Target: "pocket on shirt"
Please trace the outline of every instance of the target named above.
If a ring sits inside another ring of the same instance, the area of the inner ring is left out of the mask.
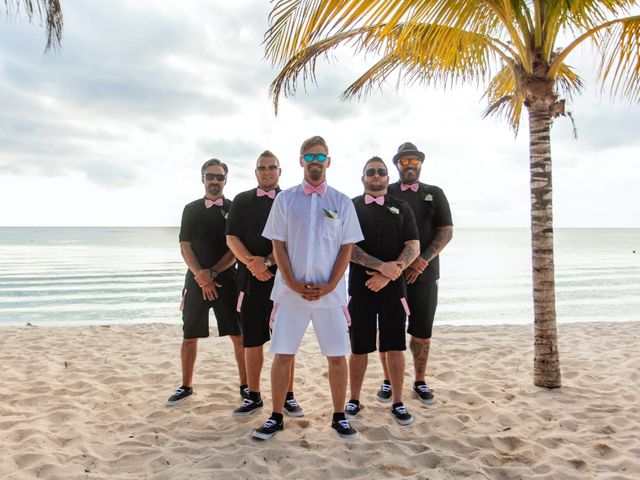
[[[323,222],[323,237],[333,239],[338,239],[340,231],[340,223],[338,219],[328,218],[330,217],[324,217]]]

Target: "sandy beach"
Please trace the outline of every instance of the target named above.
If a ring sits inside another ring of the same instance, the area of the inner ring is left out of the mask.
[[[381,373],[377,358],[372,357],[361,397],[365,408],[353,425],[361,432],[358,441],[340,440],[330,428],[330,399],[325,365],[312,334],[308,332],[297,360],[296,395],[305,411],[303,418],[285,419],[285,430],[268,442],[252,440],[250,434],[270,413],[270,399],[261,413],[240,419],[231,416],[231,410],[240,404],[230,341],[214,337],[202,341],[197,365],[194,397],[178,407],[166,408],[163,401],[179,383],[180,326],[158,324],[100,327],[5,327],[0,329],[0,432],[0,479],[129,479],[220,478],[229,479],[286,478],[298,479],[385,478],[447,479],[588,478],[640,479],[640,363],[638,356],[640,322],[623,323],[571,324],[559,326],[563,387],[552,392],[532,386],[532,330],[530,326],[436,327],[428,379],[439,401],[434,407],[423,406],[410,393],[410,375],[405,376],[406,405],[415,417],[415,424],[402,428],[392,419],[387,406],[374,401]],[[268,369],[272,358],[268,354],[263,375],[263,397],[270,398]]]

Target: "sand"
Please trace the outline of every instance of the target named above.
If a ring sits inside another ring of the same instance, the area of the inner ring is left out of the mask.
[[[514,478],[640,479],[640,322],[622,323],[572,324],[559,326],[563,388],[554,390],[539,389],[532,384],[532,327],[526,326],[436,327],[429,369],[429,381],[439,401],[435,406],[422,406],[410,392],[411,375],[406,375],[406,404],[416,420],[412,426],[401,427],[391,418],[387,406],[374,401],[382,371],[376,357],[372,357],[361,397],[365,408],[353,424],[361,432],[358,441],[340,440],[330,428],[330,403],[325,364],[312,334],[307,333],[297,361],[296,395],[305,411],[305,417],[285,420],[285,430],[266,442],[251,439],[251,431],[265,420],[270,411],[269,371],[271,356],[267,355],[262,388],[266,401],[262,413],[238,419],[230,414],[240,403],[237,378],[229,339],[212,337],[201,342],[194,387],[196,394],[182,405],[167,409],[163,402],[179,383],[180,326],[161,324],[100,327],[0,327],[0,478],[15,479],[181,479],[348,478],[487,479]]]

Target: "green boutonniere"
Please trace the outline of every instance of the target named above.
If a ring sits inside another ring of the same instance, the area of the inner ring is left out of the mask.
[[[226,220],[228,216],[228,212],[226,211],[221,209],[220,212],[224,219]]]
[[[399,213],[399,212],[398,208],[394,207],[387,207],[387,208],[391,214],[398,215]]]
[[[335,212],[330,211],[325,209],[323,209],[324,215],[329,218],[334,219],[338,219],[338,215],[337,211]]]

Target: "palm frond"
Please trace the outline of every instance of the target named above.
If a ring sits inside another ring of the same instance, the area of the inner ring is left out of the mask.
[[[483,118],[492,115],[502,118],[508,122],[508,123],[516,136],[518,132],[524,99],[520,94],[517,83],[516,74],[512,68],[505,66],[493,77],[484,93],[483,97],[490,103],[483,113]]]
[[[47,42],[45,50],[53,49],[55,50],[60,47],[61,43],[63,27],[63,19],[60,0],[4,0],[5,9],[7,14],[19,16],[23,14],[31,21],[35,18],[44,23],[47,31]]]
[[[597,80],[603,88],[609,84],[612,97],[635,101],[640,101],[640,15],[620,20],[595,34],[601,55],[601,59],[598,71]]]

